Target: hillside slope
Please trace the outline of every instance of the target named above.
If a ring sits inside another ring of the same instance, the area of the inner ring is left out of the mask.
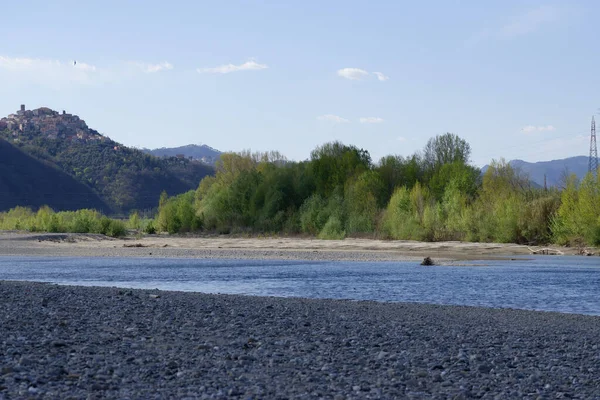
[[[111,212],[109,205],[101,199],[99,195],[86,185],[78,181],[71,176],[53,166],[40,161],[30,156],[4,140],[0,138],[0,211],[7,210],[16,206],[25,206],[37,208],[43,205],[47,205],[56,210],[74,210],[82,208],[92,208],[107,213]]]
[[[588,156],[577,156],[564,159],[531,163],[521,160],[512,160],[510,163],[512,167],[519,169],[530,177],[531,180],[543,187],[544,183],[544,174],[546,177],[547,187],[558,187],[562,184],[565,174],[574,174],[581,180],[588,172]]]
[[[126,147],[91,129],[77,116],[65,113],[60,114],[48,108],[25,110],[23,105],[20,111],[0,120],[0,136],[19,148],[28,155],[55,167],[67,174],[97,193],[110,208],[116,212],[127,212],[134,209],[138,210],[156,208],[162,190],[172,195],[195,189],[203,177],[214,172],[212,168],[200,162],[173,157],[167,158],[159,158],[146,154],[139,150]],[[20,179],[27,185],[36,177],[23,173]],[[19,199],[27,194],[15,192],[10,195]]]

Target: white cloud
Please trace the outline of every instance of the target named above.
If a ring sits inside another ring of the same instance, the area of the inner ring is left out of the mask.
[[[362,69],[356,68],[344,68],[337,71],[337,74],[341,77],[351,80],[359,80],[369,75],[370,74],[366,71]]]
[[[99,85],[131,78],[142,73],[153,73],[173,69],[173,65],[166,61],[158,64],[138,62],[121,62],[104,67],[100,67],[78,60],[64,60],[0,56],[0,78],[6,78],[8,82],[18,84],[22,82],[31,83],[59,90],[63,89],[69,85]]]
[[[346,123],[350,122],[349,120],[336,115],[328,114],[317,117],[318,120],[324,121],[328,121],[338,123]]]
[[[555,127],[551,125],[541,126],[537,126],[529,125],[522,128],[521,127],[521,132],[526,133],[526,134],[539,132],[554,131]]]
[[[0,68],[13,71],[33,70],[43,68],[53,68],[60,67],[61,63],[56,60],[47,60],[27,58],[13,58],[2,56],[0,56]]]
[[[402,136],[398,136],[397,139],[397,141],[401,142],[405,142],[407,140],[406,138]]]
[[[513,17],[511,21],[502,27],[499,34],[500,37],[508,38],[512,38],[530,33],[536,31],[544,24],[554,22],[559,19],[560,15],[559,10],[557,7],[546,5],[528,11],[522,14]]]
[[[160,63],[156,64],[137,62],[130,63],[133,65],[143,71],[147,73],[156,73],[162,71],[172,70],[175,67],[170,63],[165,61],[165,62]]]
[[[217,73],[224,74],[241,71],[248,70],[261,70],[269,68],[266,64],[260,64],[253,60],[250,60],[240,65],[229,64],[223,65],[217,67],[207,68],[198,68],[197,71],[199,73]]]
[[[73,63],[73,67],[76,69],[88,72],[95,72],[97,68],[95,66],[81,62],[74,61]]]
[[[389,77],[380,72],[373,72],[374,75],[376,75],[379,81],[386,81],[390,78]]]
[[[381,72],[376,72],[370,73],[365,70],[357,68],[344,68],[337,71],[338,76],[351,80],[360,80],[367,77],[371,75],[375,75],[379,81],[386,81],[390,78]]]
[[[384,122],[385,121],[381,118],[377,117],[362,117],[359,119],[360,123],[367,123],[376,124]]]
[[[62,62],[58,60],[29,58],[15,58],[0,56],[0,68],[12,71],[46,71],[64,68],[74,68],[72,69],[88,72],[95,72],[97,68],[94,66],[86,63],[74,61],[72,62]]]
[[[21,57],[14,57],[0,56],[0,69],[8,72],[11,74],[9,79],[16,82],[23,81],[59,88],[66,83],[71,83],[90,84],[99,74],[99,69],[95,66],[84,62],[74,61],[63,61],[52,59],[45,59]]]

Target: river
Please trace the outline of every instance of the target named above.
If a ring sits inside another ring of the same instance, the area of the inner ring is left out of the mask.
[[[600,257],[566,257],[556,256],[520,257],[516,260],[467,262],[459,266],[420,266],[414,262],[337,262],[148,258],[13,257],[4,256],[0,258],[0,279],[36,281],[72,285],[114,286],[128,288],[155,288],[166,290],[290,297],[325,298],[398,302],[416,302],[553,311],[594,315],[600,315]]]

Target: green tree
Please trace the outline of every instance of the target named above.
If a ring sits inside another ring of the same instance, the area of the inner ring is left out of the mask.
[[[580,184],[574,174],[567,179],[566,187],[561,194],[561,204],[555,217],[552,223],[552,230],[554,239],[560,244],[575,245],[595,245],[600,244],[600,181],[590,173],[583,179]]]
[[[457,162],[467,164],[470,160],[471,149],[469,144],[465,140],[454,134],[450,133],[447,133],[430,139],[426,145],[423,154],[424,162],[429,170],[434,170],[442,165]]]
[[[314,178],[317,193],[326,197],[330,196],[336,188],[343,188],[348,179],[370,169],[371,167],[371,159],[369,153],[365,150],[357,148],[353,146],[347,146],[339,142],[331,142],[318,147],[311,152],[311,172]]]
[[[390,156],[392,155],[381,158],[378,164],[375,168],[385,186],[385,195],[387,203],[396,188],[403,186],[411,188],[415,185],[417,181],[421,181],[423,177],[423,173],[421,161],[417,155],[405,158],[401,156]]]
[[[443,164],[433,172],[428,184],[429,189],[434,198],[441,200],[443,197],[447,187],[451,183],[456,186],[457,190],[464,194],[469,198],[474,199],[481,184],[479,169],[471,166],[460,161],[454,161],[454,162]]]
[[[374,171],[367,171],[348,181],[346,186],[344,202],[347,215],[346,227],[345,231],[348,233],[369,233],[375,230],[377,217],[380,209],[383,205],[385,200],[385,187],[379,175]]]
[[[423,230],[422,225],[418,217],[415,208],[415,203],[411,197],[411,192],[404,186],[395,190],[387,206],[383,219],[383,229],[386,236],[392,239],[419,239],[423,237]]]

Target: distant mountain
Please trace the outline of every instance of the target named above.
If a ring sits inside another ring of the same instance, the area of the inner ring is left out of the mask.
[[[509,162],[512,167],[527,175],[535,183],[541,187],[544,187],[544,176],[546,176],[546,183],[548,187],[558,187],[562,185],[565,174],[574,174],[580,179],[584,177],[588,171],[588,156],[577,156],[564,159],[531,163],[521,160],[513,160]],[[488,166],[485,166],[482,171],[484,173]]]
[[[221,152],[207,145],[199,145],[192,144],[173,148],[145,149],[141,149],[146,153],[159,157],[182,157],[200,161],[206,164],[214,166],[221,154]]]
[[[20,111],[0,120],[0,137],[49,168],[58,169],[86,187],[81,189],[82,194],[91,191],[99,196],[112,212],[127,212],[134,209],[142,210],[156,208],[161,193],[164,189],[170,196],[196,188],[203,177],[214,172],[212,168],[200,162],[175,157],[159,158],[146,154],[139,150],[126,147],[88,127],[85,122],[77,116],[64,112],[60,113],[44,107],[34,110],[27,110],[22,105]],[[21,172],[13,171],[11,182],[20,181],[22,185],[13,185],[8,188],[10,197],[20,199],[28,204],[50,203],[49,196],[59,196],[52,201],[61,209],[68,196],[73,196],[73,191],[54,192],[45,199],[38,198],[37,192],[24,190],[24,188],[33,186],[41,173],[38,168],[35,175],[26,169]],[[85,201],[85,197],[74,196],[76,208],[95,208],[98,204],[93,201]],[[48,175],[48,185],[58,184],[53,175]],[[7,208],[2,206],[0,211]]]

